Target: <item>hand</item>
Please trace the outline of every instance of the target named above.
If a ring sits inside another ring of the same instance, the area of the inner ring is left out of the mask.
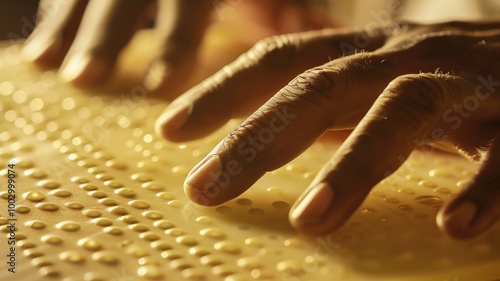
[[[201,205],[217,205],[238,196],[266,173],[283,165],[297,156],[328,130],[355,128],[353,132],[324,167],[291,209],[290,221],[295,228],[305,233],[317,235],[338,229],[359,206],[374,185],[399,167],[415,147],[427,143],[444,143],[479,163],[479,171],[470,183],[439,212],[437,220],[441,229],[454,238],[469,238],[483,232],[495,223],[500,215],[500,66],[500,23],[468,23],[454,22],[430,25],[403,24],[372,30],[368,33],[343,30],[325,30],[274,37],[263,41],[229,65],[173,102],[157,121],[157,131],[170,141],[185,141],[201,137],[213,131],[231,118],[243,116],[255,111],[214,148],[190,173],[185,182],[185,191],[190,199]]]
[[[256,37],[283,32],[296,32],[317,26],[319,16],[300,12],[304,1],[265,0],[247,1],[232,1],[228,0],[212,1],[180,0],[107,0],[97,1],[75,0],[66,1],[42,0],[39,11],[42,20],[26,43],[23,53],[26,58],[43,67],[52,67],[61,64],[60,75],[62,79],[80,87],[97,85],[109,80],[115,66],[120,51],[124,48],[136,31],[148,25],[153,14],[157,13],[156,32],[160,47],[144,78],[144,86],[149,90],[159,92],[175,92],[189,76],[195,65],[197,52],[213,11],[220,19],[227,18],[230,24],[235,22],[230,20],[232,14],[240,14],[248,8],[235,6],[256,6],[248,14],[238,18],[240,27],[246,30],[245,36],[251,40]],[[301,20],[284,25],[272,19],[278,12],[302,14]],[[255,21],[251,19],[259,14],[263,19],[261,25],[253,24],[251,30],[247,30],[241,23],[247,21],[247,27]]]

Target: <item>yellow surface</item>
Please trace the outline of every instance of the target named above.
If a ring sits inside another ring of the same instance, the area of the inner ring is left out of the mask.
[[[205,208],[190,203],[183,193],[182,183],[188,171],[234,126],[234,122],[204,140],[179,145],[162,141],[153,133],[153,123],[167,103],[149,98],[138,89],[113,95],[78,91],[58,82],[54,72],[39,73],[20,61],[16,55],[17,46],[0,50],[0,155],[1,193],[0,198],[0,280],[93,280],[227,280],[437,280],[441,281],[492,280],[500,277],[500,224],[482,237],[467,241],[453,241],[439,232],[434,219],[439,207],[464,186],[476,168],[466,160],[455,156],[431,155],[425,152],[415,152],[404,167],[373,189],[369,197],[340,231],[321,237],[306,237],[293,231],[286,220],[290,206],[339,144],[319,142],[290,164],[267,175],[239,198],[217,207]],[[16,219],[16,248],[15,273],[8,272],[8,242],[10,217]],[[13,217],[8,216],[8,163],[15,164],[16,211]]]

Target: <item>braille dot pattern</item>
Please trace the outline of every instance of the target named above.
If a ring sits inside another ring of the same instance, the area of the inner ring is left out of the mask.
[[[13,46],[0,49],[0,111],[5,122],[0,122],[0,178],[6,180],[6,163],[16,163],[19,199],[16,208],[19,267],[16,277],[20,280],[106,281],[117,280],[222,280],[226,281],[261,280],[359,280],[358,273],[398,280],[418,276],[425,280],[447,280],[459,275],[456,270],[470,270],[478,273],[473,276],[483,280],[499,279],[497,265],[500,260],[500,226],[473,241],[455,241],[447,239],[437,229],[434,219],[437,211],[470,182],[476,170],[476,166],[461,158],[426,154],[416,151],[408,158],[408,164],[373,188],[364,203],[338,232],[319,237],[306,237],[293,231],[288,222],[288,213],[295,200],[316,174],[339,144],[318,143],[289,164],[268,174],[240,197],[216,207],[200,207],[188,201],[182,191],[183,181],[189,171],[236,123],[232,121],[223,130],[202,140],[180,145],[161,141],[154,132],[154,120],[166,106],[165,102],[149,99],[141,89],[135,88],[124,95],[84,94],[58,82],[55,71],[37,73],[15,56]],[[9,234],[8,217],[0,217],[0,231],[3,236]],[[0,206],[5,206],[9,194],[1,189]],[[1,264],[0,280],[12,278]]]

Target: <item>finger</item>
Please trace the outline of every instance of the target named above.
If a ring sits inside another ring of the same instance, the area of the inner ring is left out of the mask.
[[[441,122],[443,111],[454,103],[456,99],[464,89],[470,90],[471,86],[463,78],[441,76],[432,74],[411,74],[396,78],[382,93],[354,131],[320,172],[310,186],[293,206],[290,215],[290,221],[295,228],[302,232],[315,235],[322,234],[338,229],[360,205],[374,185],[397,169],[408,156],[415,146],[418,140],[423,139],[435,128],[443,126],[442,130],[447,131],[449,126]]]
[[[370,107],[373,101],[394,76],[394,69],[380,61],[384,59],[371,54],[360,54],[334,61],[317,68],[313,68],[298,76],[229,134],[214,150],[191,171],[185,182],[185,191],[193,201],[203,205],[216,205],[238,196],[266,172],[277,168],[290,161],[308,147],[328,128],[348,128],[353,127]],[[365,68],[370,69],[370,75],[366,72]]]
[[[31,36],[25,43],[22,52],[23,59],[33,62],[38,65],[44,67],[51,67],[58,66],[62,61],[72,43],[79,25],[82,16],[88,1],[80,0],[56,1],[51,0],[49,1],[45,0],[40,3],[38,14],[40,21]]]
[[[211,1],[181,0],[161,0],[159,4],[158,15],[157,31],[159,39],[162,43],[160,47],[158,56],[151,65],[144,79],[144,85],[148,90],[162,92],[163,95],[168,95],[175,92],[182,84],[186,80],[194,66],[198,49],[209,21],[210,12],[213,5]]]
[[[59,74],[64,81],[73,83],[78,86],[90,85],[94,85],[104,81],[112,74],[113,67],[120,50],[126,45],[134,33],[140,26],[140,20],[147,7],[152,1],[132,0],[127,1],[113,0],[106,0],[102,1],[91,1],[86,10],[76,37],[64,61]]]
[[[456,197],[443,208],[438,215],[437,222],[441,229],[450,236],[461,239],[473,237],[483,232],[493,225],[500,217],[500,134],[498,134],[487,151],[478,172],[475,176],[470,184]]]
[[[385,37],[381,34],[372,37],[351,31],[336,29],[322,30],[272,37],[261,41],[246,53],[224,68],[180,97],[169,106],[159,119],[157,123],[157,132],[172,141],[183,141],[201,137],[215,130],[232,118],[248,115],[267,100],[285,84],[306,69],[322,64],[356,50],[350,47],[357,46],[362,47],[366,50],[374,50],[383,44]],[[361,37],[365,38],[362,45],[358,44]]]

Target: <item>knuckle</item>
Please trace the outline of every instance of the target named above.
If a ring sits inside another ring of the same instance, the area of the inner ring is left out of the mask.
[[[420,121],[425,117],[434,118],[442,113],[446,89],[434,78],[429,75],[421,74],[419,75],[407,75],[401,76],[392,81],[384,93],[383,96],[389,99],[389,102],[394,103],[396,107],[405,113],[410,115],[410,117],[415,118]]]
[[[342,99],[342,93],[345,92],[339,88],[345,87],[346,81],[345,77],[347,77],[345,73],[340,73],[339,71],[329,67],[322,66],[314,68],[308,70],[299,75],[281,90],[281,93],[284,98],[290,101],[295,101],[311,103],[321,109],[327,110],[335,103]]]
[[[289,34],[285,35],[274,36],[258,41],[246,54],[246,58],[252,61],[257,61],[264,65],[274,69],[283,69],[288,67],[292,62],[297,51],[297,47],[300,45],[301,41],[300,37],[296,34]]]

